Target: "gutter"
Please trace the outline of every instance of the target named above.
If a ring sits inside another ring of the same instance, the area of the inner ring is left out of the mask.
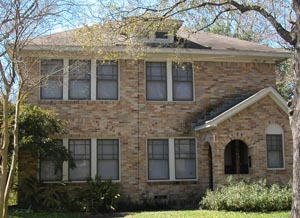
[[[145,48],[143,52],[147,53],[176,54],[184,54],[205,55],[209,55],[216,56],[214,55],[225,56],[233,56],[256,57],[262,57],[279,58],[286,59],[291,57],[291,52],[261,51],[249,51],[227,50],[219,50],[199,49],[177,48]],[[52,45],[26,45],[22,50],[33,51],[67,51],[71,52],[82,51],[84,50],[82,46],[74,46]],[[105,47],[104,49],[108,51],[115,52],[127,52],[127,49],[123,47]],[[95,52],[99,51],[99,48],[90,48],[90,52]]]

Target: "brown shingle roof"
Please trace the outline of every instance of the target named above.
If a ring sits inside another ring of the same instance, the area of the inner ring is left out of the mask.
[[[267,46],[247,41],[216,34],[204,32],[189,33],[182,28],[177,32],[177,36],[187,41],[191,44],[196,44],[200,46],[189,47],[189,48],[200,49],[205,49],[222,51],[226,51],[263,52],[276,52],[284,54],[289,52],[282,49],[278,49],[267,47]],[[33,39],[30,43],[30,45],[43,46],[55,46],[59,47],[70,46],[83,46],[76,38],[76,34],[78,34],[78,29],[75,29],[43,36]],[[119,45],[123,43],[118,43]],[[169,47],[174,47],[173,45]]]

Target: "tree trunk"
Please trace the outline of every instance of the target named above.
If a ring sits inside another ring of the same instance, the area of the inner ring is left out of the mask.
[[[294,77],[295,84],[294,85],[293,101],[291,106],[290,115],[290,123],[293,139],[293,185],[292,183],[293,188],[292,199],[291,218],[300,218],[300,205],[299,196],[300,174],[300,150],[299,146],[300,138],[300,99],[299,101],[300,93],[300,54],[299,49],[295,48],[292,64],[292,69]]]
[[[7,212],[6,214],[5,204],[1,202],[5,202],[5,191],[8,173],[8,153],[9,137],[9,133],[8,128],[9,130],[8,105],[9,103],[8,99],[8,95],[4,95],[3,98],[3,126],[1,150],[2,164],[1,174],[0,191],[0,218],[6,218]]]

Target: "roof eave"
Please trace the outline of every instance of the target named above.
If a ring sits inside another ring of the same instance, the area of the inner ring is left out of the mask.
[[[145,48],[144,51],[146,53],[176,54],[192,54],[196,55],[229,56],[257,57],[266,58],[270,58],[275,59],[278,61],[282,61],[291,57],[291,52],[263,51],[257,51],[235,50],[222,50],[200,49],[178,48]],[[23,50],[32,51],[61,51],[72,52],[81,51],[85,49],[81,46],[76,46],[54,45],[26,45]],[[115,47],[107,46],[105,49],[112,52],[127,52],[125,46]],[[95,47],[90,49],[91,52],[95,52],[99,51],[99,48]]]

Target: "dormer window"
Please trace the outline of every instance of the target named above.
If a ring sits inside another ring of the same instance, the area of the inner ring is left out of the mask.
[[[168,39],[168,33],[166,32],[156,32],[155,34],[155,38],[158,39]]]
[[[153,43],[173,43],[174,41],[174,35],[173,31],[160,30],[155,32],[150,35],[149,40],[148,42]]]

